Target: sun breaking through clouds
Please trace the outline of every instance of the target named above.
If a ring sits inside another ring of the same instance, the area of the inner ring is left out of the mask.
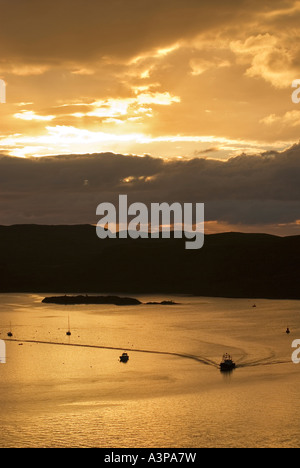
[[[214,189],[215,197],[209,196],[210,204],[229,199],[233,190],[235,199],[244,199],[243,190],[248,176],[244,169],[252,163],[251,155],[262,158],[265,171],[271,164],[264,154],[276,155],[276,162],[299,142],[300,107],[291,100],[293,80],[300,79],[300,1],[290,0],[239,1],[159,0],[63,0],[57,1],[19,0],[1,0],[0,59],[0,78],[6,82],[6,104],[0,104],[0,154],[13,158],[34,158],[68,155],[69,169],[66,173],[75,175],[76,155],[105,153],[126,155],[117,163],[130,166],[130,155],[142,156],[146,165],[148,155],[159,164],[178,163],[182,171],[188,161],[195,165],[195,179],[209,191]],[[232,167],[237,157],[245,158],[242,172],[232,174],[225,191],[224,180],[218,177],[220,165],[213,179],[213,188],[208,184],[211,174],[205,161],[226,162]],[[256,217],[244,219],[240,209],[240,224],[256,227],[270,223],[276,226],[299,225],[297,215],[266,220],[271,206],[267,204],[260,220]],[[142,180],[128,170],[119,175],[128,189],[138,184],[140,189],[153,188],[159,178],[151,172]],[[218,214],[211,214],[211,227],[218,230],[220,226],[234,226],[238,218],[225,216],[224,223]],[[92,189],[92,177],[87,173],[79,184],[82,189]],[[258,173],[249,177],[254,188],[261,191]],[[182,194],[187,194],[189,185],[182,175]],[[22,221],[39,220],[32,212]],[[288,198],[293,214],[295,198]],[[287,201],[282,189],[280,203]],[[273,195],[268,195],[269,204],[274,202]],[[248,200],[256,200],[254,191]],[[103,196],[103,185],[97,188]],[[180,186],[181,178],[176,178],[176,184]],[[102,201],[95,196],[94,204]],[[7,165],[6,157],[0,164]],[[4,216],[5,222],[14,221]],[[234,184],[237,177],[240,185]]]
[[[300,76],[300,31],[298,26],[300,18],[300,1],[205,1],[196,0],[131,0],[125,1],[63,0],[59,2],[30,0],[26,1],[2,1],[0,41],[1,45],[0,76],[7,84],[7,105],[1,105],[0,149],[10,155],[23,157],[73,153],[110,151],[164,157],[189,157],[213,147],[217,149],[209,154],[209,158],[226,159],[243,151],[252,152],[274,149],[281,150],[298,141],[299,112],[290,99],[292,81]]]

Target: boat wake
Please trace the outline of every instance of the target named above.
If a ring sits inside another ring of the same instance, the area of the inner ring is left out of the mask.
[[[273,365],[290,363],[292,361],[288,360],[282,360],[276,359],[276,354],[272,351],[269,355],[263,358],[257,359],[255,360],[242,362],[237,364],[237,368],[255,367],[264,366],[269,366]]]
[[[101,345],[85,344],[66,342],[59,342],[35,340],[23,340],[12,338],[9,341],[21,343],[25,343],[40,344],[58,346],[67,346],[83,348],[102,349],[120,351],[135,353],[140,353],[172,356],[187,359],[193,360],[204,365],[211,366],[220,369],[220,364],[204,356],[191,354],[157,350],[151,350],[132,348],[108,346]],[[290,363],[290,360],[283,360],[275,359],[275,354],[271,353],[269,356],[259,359],[250,361],[240,362],[236,363],[236,368],[242,368],[263,366],[267,366]]]
[[[260,360],[238,364],[237,365],[236,367],[239,368],[255,367],[264,366],[269,366],[273,365],[286,364],[291,362],[291,360],[269,360],[264,359]]]
[[[216,367],[218,368],[220,366],[215,362],[205,357],[183,353],[170,352],[166,351],[152,350],[139,349],[122,347],[118,347],[98,345],[84,344],[74,343],[58,342],[35,340],[30,340],[10,339],[9,341],[24,343],[41,344],[57,346],[66,346],[86,348],[99,349],[113,350],[120,351],[128,351],[137,353],[141,353],[162,355],[166,355],[189,359],[193,360],[205,365]]]

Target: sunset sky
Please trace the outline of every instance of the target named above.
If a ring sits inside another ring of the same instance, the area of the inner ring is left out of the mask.
[[[195,201],[207,203],[207,230],[211,233],[229,229],[284,234],[298,234],[300,223],[300,148],[299,143],[300,105],[292,102],[292,82],[300,77],[300,1],[286,0],[209,0],[42,0],[0,0],[0,78],[6,82],[7,103],[0,106],[0,224],[35,223],[77,223],[94,222],[97,203],[114,199],[118,193],[131,192],[134,199],[142,201]]]

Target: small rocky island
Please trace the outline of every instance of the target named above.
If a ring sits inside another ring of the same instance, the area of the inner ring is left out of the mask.
[[[42,302],[48,304],[71,305],[87,305],[108,304],[120,306],[126,306],[141,305],[142,303],[138,300],[134,298],[113,296],[90,296],[86,295],[70,296],[64,295],[66,296],[48,297],[44,298]]]
[[[42,303],[48,304],[69,305],[97,305],[102,304],[106,305],[127,306],[142,305],[142,302],[135,298],[114,296],[95,296],[83,295],[71,296],[63,295],[65,296],[47,297],[42,300]],[[176,303],[172,301],[163,301],[161,302],[149,302],[145,305],[176,305]]]
[[[161,302],[147,302],[146,305],[176,305],[178,304],[173,301],[169,300],[165,300]]]

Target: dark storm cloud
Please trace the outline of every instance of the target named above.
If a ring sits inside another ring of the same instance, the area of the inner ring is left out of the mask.
[[[300,219],[300,145],[296,145],[283,152],[252,156],[242,155],[224,162],[198,158],[188,161],[183,160],[167,161],[149,156],[143,157],[108,154],[58,156],[36,159],[21,159],[9,157],[0,157],[0,224],[38,223],[63,224],[96,223],[95,213],[97,205],[105,201],[117,203],[119,194],[128,194],[130,203],[137,201],[148,204],[152,202],[204,202],[206,206],[206,219],[242,225],[293,223]]]
[[[240,22],[251,21],[258,11],[266,12],[291,5],[295,2],[278,0],[266,1],[229,0],[225,2],[220,0],[203,1],[195,0],[114,0],[107,1],[99,0],[62,0],[58,2],[51,0],[1,0],[1,22],[0,39],[2,60],[24,60],[29,64],[48,62],[54,65],[62,60],[84,60],[98,57],[111,56],[127,58],[137,55],[142,51],[164,46],[181,39],[190,37],[226,26],[237,26]]]

